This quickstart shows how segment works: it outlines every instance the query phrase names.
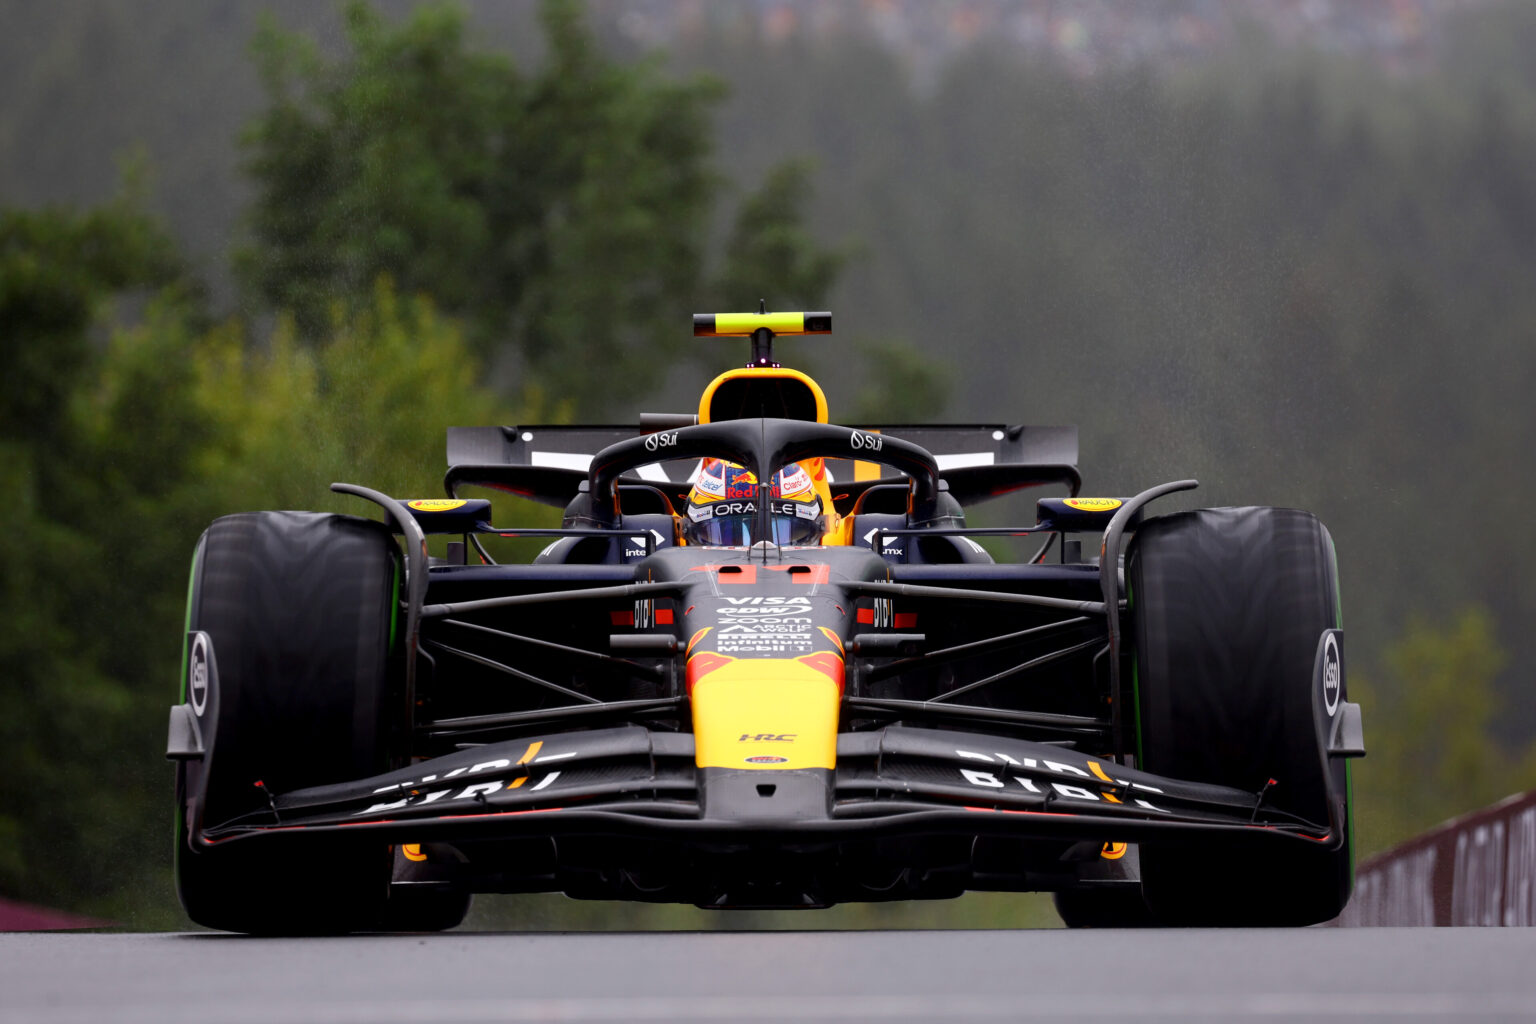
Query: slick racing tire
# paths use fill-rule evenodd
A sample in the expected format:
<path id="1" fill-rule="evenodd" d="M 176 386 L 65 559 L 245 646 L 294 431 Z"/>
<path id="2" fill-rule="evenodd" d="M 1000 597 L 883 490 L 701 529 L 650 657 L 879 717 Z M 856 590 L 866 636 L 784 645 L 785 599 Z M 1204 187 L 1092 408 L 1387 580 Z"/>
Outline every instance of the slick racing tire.
<path id="1" fill-rule="evenodd" d="M 382 524 L 351 517 L 300 512 L 265 512 L 230 516 L 215 521 L 198 544 L 189 591 L 188 629 L 209 634 L 216 673 L 206 703 L 208 747 L 203 758 L 181 762 L 177 778 L 176 876 L 179 899 L 191 920 L 210 928 L 249 933 L 337 933 L 378 927 L 387 903 L 391 862 L 388 844 L 367 837 L 277 836 L 234 840 L 212 846 L 189 843 L 189 804 L 200 793 L 200 821 L 214 827 L 246 815 L 270 820 L 269 795 L 375 775 L 393 767 L 391 721 L 402 712 L 391 643 L 399 583 L 397 546 Z"/>
<path id="2" fill-rule="evenodd" d="M 1325 826 L 1329 822 L 1328 791 L 1313 718 L 1313 666 L 1321 633 L 1341 625 L 1334 550 L 1328 531 L 1309 513 L 1287 509 L 1252 507 L 1203 510 L 1149 519 L 1135 538 L 1128 563 L 1136 657 L 1135 680 L 1141 767 L 1172 778 L 1225 785 L 1264 794 L 1264 805 Z M 1237 846 L 1204 841 L 1189 844 L 1143 843 L 1140 852 L 1144 897 L 1155 918 L 1166 924 L 1270 926 L 1311 924 L 1336 918 L 1349 898 L 1354 868 L 1348 826 L 1338 847 L 1295 840 Z M 1345 766 L 1333 761 L 1333 792 L 1349 792 Z"/>

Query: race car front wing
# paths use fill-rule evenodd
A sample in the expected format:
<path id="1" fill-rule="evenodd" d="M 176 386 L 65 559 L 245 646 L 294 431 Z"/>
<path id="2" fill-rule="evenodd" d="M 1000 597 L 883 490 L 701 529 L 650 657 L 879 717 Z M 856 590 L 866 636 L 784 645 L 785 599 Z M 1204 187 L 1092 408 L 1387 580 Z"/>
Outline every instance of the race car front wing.
<path id="1" fill-rule="evenodd" d="M 481 746 L 366 780 L 274 795 L 269 810 L 204 827 L 197 839 L 206 845 L 281 833 L 369 830 L 401 843 L 526 834 L 648 836 L 720 843 L 813 842 L 882 835 L 953 833 L 1125 841 L 1214 832 L 1271 840 L 1338 844 L 1343 834 L 1332 822 L 1304 822 L 1265 806 L 1264 793 L 1168 779 L 1052 745 L 1001 737 L 896 725 L 839 737 L 837 768 L 801 770 L 695 768 L 692 735 L 633 726 L 547 735 Z"/>

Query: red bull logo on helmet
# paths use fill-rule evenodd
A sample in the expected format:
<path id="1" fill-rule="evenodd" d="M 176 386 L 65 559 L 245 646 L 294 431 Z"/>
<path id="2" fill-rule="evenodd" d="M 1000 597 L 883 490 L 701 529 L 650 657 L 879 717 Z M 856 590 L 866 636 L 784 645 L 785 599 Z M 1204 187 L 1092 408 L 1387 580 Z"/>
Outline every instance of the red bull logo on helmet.
<path id="1" fill-rule="evenodd" d="M 757 479 L 750 470 L 716 459 L 706 459 L 694 485 L 695 501 L 755 499 L 757 495 Z M 793 464 L 782 469 L 775 477 L 771 497 L 807 501 L 815 500 L 814 487 L 809 473 L 800 464 Z"/>

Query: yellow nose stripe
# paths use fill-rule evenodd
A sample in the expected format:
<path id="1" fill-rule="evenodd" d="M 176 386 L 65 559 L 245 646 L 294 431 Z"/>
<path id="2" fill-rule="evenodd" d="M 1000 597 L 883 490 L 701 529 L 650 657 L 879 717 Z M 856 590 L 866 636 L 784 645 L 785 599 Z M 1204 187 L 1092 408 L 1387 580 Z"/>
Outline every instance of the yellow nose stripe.
<path id="1" fill-rule="evenodd" d="M 741 659 L 732 661 L 698 678 L 692 690 L 692 704 L 697 766 L 778 770 L 835 767 L 840 691 L 839 683 L 825 672 L 796 659 Z"/>

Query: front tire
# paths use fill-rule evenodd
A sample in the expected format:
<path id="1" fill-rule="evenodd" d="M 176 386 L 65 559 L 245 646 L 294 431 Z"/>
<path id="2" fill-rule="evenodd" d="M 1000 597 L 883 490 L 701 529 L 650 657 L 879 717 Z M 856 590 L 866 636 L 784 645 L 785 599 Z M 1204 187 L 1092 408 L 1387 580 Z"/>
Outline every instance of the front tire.
<path id="1" fill-rule="evenodd" d="M 1258 793 L 1273 779 L 1264 804 L 1314 822 L 1328 823 L 1330 781 L 1325 778 L 1314 723 L 1313 666 L 1321 633 L 1340 624 L 1333 542 L 1324 526 L 1308 512 L 1271 508 L 1223 508 L 1165 516 L 1148 521 L 1137 534 L 1128 564 L 1135 634 L 1140 767 L 1172 778 L 1225 785 Z M 1335 918 L 1347 903 L 1353 880 L 1353 857 L 1347 826 L 1340 846 L 1332 849 L 1298 840 L 1261 847 L 1144 843 L 1140 855 L 1145 899 L 1155 918 L 1165 923 L 1199 925 L 1307 925 Z M 1332 791 L 1348 793 L 1344 766 L 1334 761 Z"/>
<path id="2" fill-rule="evenodd" d="M 336 933 L 377 927 L 386 905 L 391 863 L 388 844 L 365 838 L 305 837 L 302 843 L 276 837 L 236 840 L 212 847 L 190 843 L 189 811 L 199 794 L 202 822 L 212 826 L 268 807 L 265 791 L 273 793 L 373 776 L 394 766 L 392 725 L 399 698 L 391 642 L 398 592 L 398 549 L 387 529 L 378 523 L 350 517 L 300 512 L 262 512 L 224 517 L 212 524 L 199 543 L 189 594 L 188 628 L 209 633 L 217 666 L 217 693 L 209 702 L 205 732 L 212 739 L 203 759 L 182 763 L 178 770 L 176 881 L 179 899 L 191 920 L 214 929 L 258 933 Z"/>

